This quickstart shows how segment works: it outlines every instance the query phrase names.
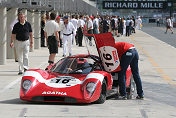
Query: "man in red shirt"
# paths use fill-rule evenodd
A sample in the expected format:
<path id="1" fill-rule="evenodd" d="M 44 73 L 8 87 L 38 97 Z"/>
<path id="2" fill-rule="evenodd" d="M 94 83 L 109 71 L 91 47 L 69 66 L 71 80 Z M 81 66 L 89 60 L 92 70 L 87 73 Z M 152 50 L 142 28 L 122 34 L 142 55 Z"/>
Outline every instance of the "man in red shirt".
<path id="1" fill-rule="evenodd" d="M 144 94 L 143 92 L 141 79 L 139 73 L 138 64 L 138 60 L 139 58 L 138 53 L 133 44 L 128 43 L 124 42 L 118 42 L 114 44 L 116 45 L 115 46 L 117 50 L 120 61 L 120 63 L 121 71 L 118 72 L 119 84 L 120 94 L 119 99 L 127 99 L 126 88 L 126 81 L 125 77 L 128 66 L 130 65 L 134 80 L 136 85 L 138 97 L 137 95 L 136 99 L 142 99 L 144 98 Z"/>

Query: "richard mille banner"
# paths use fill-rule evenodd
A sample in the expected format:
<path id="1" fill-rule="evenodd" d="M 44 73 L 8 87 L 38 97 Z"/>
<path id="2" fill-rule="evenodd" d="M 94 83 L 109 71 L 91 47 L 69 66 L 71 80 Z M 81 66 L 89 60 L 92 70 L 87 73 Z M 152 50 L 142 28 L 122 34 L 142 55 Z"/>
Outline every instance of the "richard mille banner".
<path id="1" fill-rule="evenodd" d="M 164 1 L 140 1 L 142 2 L 128 1 L 129 2 L 125 1 L 103 1 L 103 9 L 163 9 L 167 8 L 168 4 L 168 2 Z"/>

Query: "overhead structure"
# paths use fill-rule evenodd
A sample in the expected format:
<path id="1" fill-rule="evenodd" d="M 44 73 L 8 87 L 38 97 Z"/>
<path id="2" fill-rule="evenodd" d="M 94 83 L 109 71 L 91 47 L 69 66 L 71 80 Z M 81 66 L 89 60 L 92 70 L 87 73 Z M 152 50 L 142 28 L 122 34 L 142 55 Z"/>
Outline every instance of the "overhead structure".
<path id="1" fill-rule="evenodd" d="M 94 6 L 96 5 L 89 4 L 88 0 L 87 1 L 86 3 L 86 0 L 0 0 L 0 6 L 3 7 L 7 7 L 8 9 L 13 8 L 24 8 L 30 10 L 30 9 L 34 10 L 43 11 L 56 11 L 60 13 L 77 13 L 81 14 L 96 15 L 98 11 L 98 9 Z"/>

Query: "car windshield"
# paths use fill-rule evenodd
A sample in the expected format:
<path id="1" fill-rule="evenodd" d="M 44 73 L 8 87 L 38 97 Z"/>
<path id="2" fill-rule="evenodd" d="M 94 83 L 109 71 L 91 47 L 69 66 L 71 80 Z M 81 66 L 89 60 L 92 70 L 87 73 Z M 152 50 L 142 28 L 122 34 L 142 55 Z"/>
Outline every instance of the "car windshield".
<path id="1" fill-rule="evenodd" d="M 95 61 L 94 60 L 90 58 L 74 57 L 66 57 L 68 58 L 64 58 L 59 61 L 55 64 L 51 70 L 52 71 L 56 73 L 65 74 L 87 74 L 91 72 L 92 70 L 93 65 Z"/>

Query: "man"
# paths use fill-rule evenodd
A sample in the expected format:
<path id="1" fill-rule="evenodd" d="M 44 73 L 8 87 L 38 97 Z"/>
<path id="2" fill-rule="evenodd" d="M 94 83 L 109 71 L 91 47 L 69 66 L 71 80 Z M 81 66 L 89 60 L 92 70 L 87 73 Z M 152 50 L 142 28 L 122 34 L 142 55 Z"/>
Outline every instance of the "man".
<path id="1" fill-rule="evenodd" d="M 75 15 L 72 15 L 72 19 L 70 21 L 73 25 L 74 26 L 76 31 L 77 31 L 78 20 L 75 18 Z M 76 36 L 72 35 L 72 41 L 73 43 L 75 39 L 76 43 L 77 46 L 78 42 L 75 37 Z"/>
<path id="2" fill-rule="evenodd" d="M 95 16 L 95 19 L 93 21 L 93 32 L 94 34 L 98 34 L 99 32 L 99 21 L 98 16 Z"/>
<path id="3" fill-rule="evenodd" d="M 166 35 L 169 28 L 171 32 L 173 35 L 173 31 L 172 27 L 173 29 L 173 24 L 170 18 L 171 17 L 167 17 L 166 22 L 166 31 L 165 33 Z"/>
<path id="4" fill-rule="evenodd" d="M 120 94 L 119 98 L 122 99 L 127 99 L 126 88 L 126 79 L 125 77 L 128 66 L 130 65 L 134 80 L 136 85 L 138 97 L 137 95 L 136 99 L 142 99 L 144 98 L 144 94 L 143 92 L 141 79 L 139 73 L 138 64 L 138 60 L 139 58 L 137 50 L 135 49 L 134 45 L 133 45 L 129 43 L 123 42 L 118 42 L 114 44 L 116 45 L 115 46 L 117 50 L 119 56 L 120 62 L 121 71 L 119 73 L 118 71 L 119 85 Z"/>
<path id="5" fill-rule="evenodd" d="M 87 33 L 89 34 L 93 34 L 93 23 L 89 16 L 86 16 L 86 23 Z M 88 37 L 89 41 L 89 45 L 92 46 L 92 38 L 90 37 Z"/>
<path id="6" fill-rule="evenodd" d="M 78 22 L 78 26 L 76 27 L 78 27 L 77 32 L 78 42 L 78 46 L 81 47 L 82 47 L 83 33 L 83 28 L 85 24 L 84 19 L 83 21 L 84 17 L 85 16 L 81 15 L 80 14 Z"/>
<path id="7" fill-rule="evenodd" d="M 12 49 L 13 45 L 13 41 L 16 37 L 16 48 L 18 60 L 19 66 L 19 71 L 18 75 L 22 74 L 22 73 L 28 69 L 29 65 L 28 59 L 29 49 L 29 44 L 32 49 L 33 45 L 33 35 L 32 31 L 31 24 L 25 20 L 25 17 L 23 13 L 21 12 L 19 15 L 19 22 L 17 22 L 14 26 L 12 32 L 11 43 L 10 45 Z M 30 36 L 30 40 L 29 42 L 29 38 Z"/>
<path id="8" fill-rule="evenodd" d="M 50 19 L 46 24 L 44 29 L 45 33 L 45 38 L 46 36 L 47 45 L 49 50 L 49 54 L 50 53 L 48 62 L 49 64 L 53 64 L 55 59 L 56 53 L 58 53 L 58 46 L 60 46 L 59 36 L 58 31 L 59 31 L 59 27 L 57 23 L 55 21 L 56 15 L 55 13 L 51 13 L 50 15 Z"/>
<path id="9" fill-rule="evenodd" d="M 59 28 L 58 32 L 59 34 L 60 46 L 61 47 L 62 47 L 62 43 L 61 34 L 61 26 L 63 23 L 63 21 L 61 21 L 61 17 L 59 15 L 56 19 L 56 21 L 58 24 Z"/>
<path id="10" fill-rule="evenodd" d="M 136 25 L 138 26 L 135 27 L 139 30 L 141 30 L 142 21 L 140 17 L 139 15 L 136 21 Z"/>
<path id="11" fill-rule="evenodd" d="M 68 48 L 69 56 L 73 55 L 72 54 L 72 35 L 76 36 L 74 35 L 76 35 L 76 31 L 75 28 L 72 23 L 68 21 L 68 16 L 64 16 L 63 19 L 64 22 L 61 28 L 61 34 L 63 38 L 62 37 L 63 41 L 63 57 L 67 56 L 66 55 L 67 41 L 68 43 Z"/>

